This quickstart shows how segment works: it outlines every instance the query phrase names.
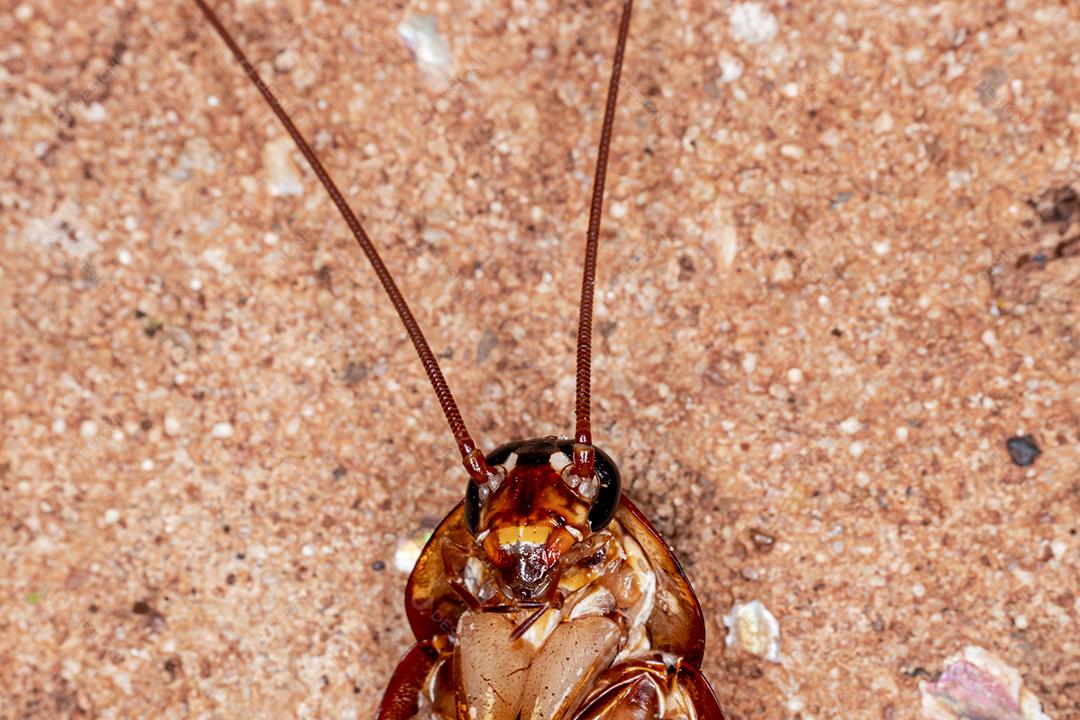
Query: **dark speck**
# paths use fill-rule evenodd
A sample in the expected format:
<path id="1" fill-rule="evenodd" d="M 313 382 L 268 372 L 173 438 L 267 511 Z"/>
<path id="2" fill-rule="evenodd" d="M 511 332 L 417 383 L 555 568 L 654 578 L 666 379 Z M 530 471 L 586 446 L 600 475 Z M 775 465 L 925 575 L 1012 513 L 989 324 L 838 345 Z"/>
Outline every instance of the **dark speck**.
<path id="1" fill-rule="evenodd" d="M 137 601 L 133 604 L 132 611 L 135 614 L 142 615 L 146 615 L 151 613 L 151 609 L 149 605 L 144 601 Z"/>
<path id="2" fill-rule="evenodd" d="M 499 340 L 497 336 L 489 330 L 485 330 L 478 344 L 476 354 L 476 361 L 478 365 L 483 363 L 494 349 L 498 346 Z"/>
<path id="3" fill-rule="evenodd" d="M 852 192 L 840 192 L 833 197 L 830 202 L 830 209 L 834 209 L 848 202 L 852 197 Z"/>
<path id="4" fill-rule="evenodd" d="M 368 370 L 367 365 L 363 362 L 357 362 L 349 361 L 346 366 L 343 380 L 346 385 L 353 385 L 364 380 L 368 375 Z"/>
<path id="5" fill-rule="evenodd" d="M 771 535 L 760 530 L 753 530 L 751 533 L 751 539 L 756 549 L 761 552 L 769 552 L 773 549 L 775 542 L 775 538 Z"/>
<path id="6" fill-rule="evenodd" d="M 1013 463 L 1020 467 L 1026 467 L 1032 465 L 1041 452 L 1031 435 L 1010 437 L 1006 442 L 1006 448 Z"/>
<path id="7" fill-rule="evenodd" d="M 236 581 L 236 575 L 231 573 L 227 575 L 226 580 L 227 585 L 234 585 Z"/>
<path id="8" fill-rule="evenodd" d="M 384 570 L 386 566 L 384 561 L 380 560 L 377 560 L 372 563 L 372 569 L 377 572 L 380 572 Z"/>
<path id="9" fill-rule="evenodd" d="M 237 560 L 244 560 L 246 556 L 244 553 L 237 553 L 236 556 L 235 556 Z"/>
<path id="10" fill-rule="evenodd" d="M 347 474 L 347 470 L 344 466 L 340 464 L 332 470 L 332 478 L 335 480 L 339 480 Z"/>

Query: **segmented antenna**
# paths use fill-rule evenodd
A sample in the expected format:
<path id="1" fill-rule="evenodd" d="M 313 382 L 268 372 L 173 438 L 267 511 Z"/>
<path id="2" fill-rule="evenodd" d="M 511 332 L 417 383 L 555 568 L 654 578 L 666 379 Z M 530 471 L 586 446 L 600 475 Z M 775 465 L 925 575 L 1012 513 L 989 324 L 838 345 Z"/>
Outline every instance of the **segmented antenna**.
<path id="1" fill-rule="evenodd" d="M 415 348 L 462 455 L 464 466 L 473 480 L 482 483 L 487 481 L 491 472 L 482 454 L 477 448 L 466 426 L 436 359 L 407 303 L 370 239 L 327 171 L 267 85 L 214 12 L 204 0 L 193 0 L 225 43 L 287 131 L 336 206 L 371 265 L 401 320 Z"/>
<path id="2" fill-rule="evenodd" d="M 577 343 L 576 400 L 576 421 L 574 457 L 574 472 L 581 477 L 591 477 L 593 473 L 594 453 L 592 447 L 591 424 L 591 354 L 594 293 L 599 235 L 608 160 L 622 66 L 632 10 L 632 0 L 624 0 L 615 54 L 613 61 L 600 142 L 598 150 L 586 242 Z"/>

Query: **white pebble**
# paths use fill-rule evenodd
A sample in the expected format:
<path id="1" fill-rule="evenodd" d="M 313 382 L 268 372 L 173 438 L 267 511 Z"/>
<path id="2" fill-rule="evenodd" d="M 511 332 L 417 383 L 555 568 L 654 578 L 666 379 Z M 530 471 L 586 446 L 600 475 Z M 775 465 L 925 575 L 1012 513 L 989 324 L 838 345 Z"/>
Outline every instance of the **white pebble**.
<path id="1" fill-rule="evenodd" d="M 175 436 L 179 434 L 181 430 L 181 424 L 179 420 L 170 414 L 167 414 L 164 419 L 164 430 L 167 436 Z"/>
<path id="2" fill-rule="evenodd" d="M 755 2 L 745 2 L 735 5 L 731 13 L 731 35 L 737 41 L 752 44 L 764 44 L 774 39 L 778 32 L 779 25 L 775 16 L 759 3 Z"/>
<path id="3" fill-rule="evenodd" d="M 303 187 L 301 175 L 292 158 L 293 144 L 290 138 L 283 137 L 265 144 L 263 152 L 263 161 L 266 172 L 267 187 L 271 195 L 280 196 L 299 195 L 303 194 Z"/>
<path id="4" fill-rule="evenodd" d="M 140 466 L 142 470 L 148 472 L 153 470 L 154 466 L 154 462 L 152 459 L 148 458 L 143 460 Z"/>
<path id="5" fill-rule="evenodd" d="M 730 647 L 736 647 L 774 663 L 781 662 L 780 645 L 780 627 L 778 622 L 768 609 L 757 599 L 747 603 L 736 603 L 729 614 L 723 616 L 723 623 L 729 630 L 724 642 Z"/>
<path id="6" fill-rule="evenodd" d="M 857 417 L 849 417 L 840 423 L 839 427 L 842 432 L 850 435 L 858 432 L 861 427 L 861 423 Z"/>
<path id="7" fill-rule="evenodd" d="M 106 525 L 111 525 L 116 524 L 120 518 L 120 512 L 114 508 L 109 508 L 105 511 L 103 519 Z"/>
<path id="8" fill-rule="evenodd" d="M 794 367 L 787 370 L 787 378 L 790 384 L 798 384 L 802 382 L 804 378 L 803 373 L 800 368 Z"/>
<path id="9" fill-rule="evenodd" d="M 741 362 L 743 370 L 747 373 L 752 373 L 756 367 L 757 360 L 756 353 L 748 352 L 744 354 Z"/>
<path id="10" fill-rule="evenodd" d="M 52 432 L 56 434 L 60 434 L 66 431 L 66 421 L 62 418 L 58 418 L 53 421 L 51 426 Z"/>
<path id="11" fill-rule="evenodd" d="M 84 420 L 80 425 L 80 434 L 83 438 L 88 439 L 93 438 L 97 432 L 97 426 L 95 422 L 91 420 Z"/>
<path id="12" fill-rule="evenodd" d="M 981 338 L 982 342 L 989 348 L 994 348 L 998 343 L 995 333 L 991 328 L 982 333 Z"/>
<path id="13" fill-rule="evenodd" d="M 805 153 L 801 146 L 788 143 L 781 146 L 780 150 L 780 154 L 785 157 L 792 159 L 800 159 L 804 157 Z"/>
<path id="14" fill-rule="evenodd" d="M 863 443 L 859 441 L 854 441 L 849 448 L 849 452 L 853 457 L 858 458 L 862 456 L 865 451 L 865 447 Z"/>
<path id="15" fill-rule="evenodd" d="M 919 598 L 924 597 L 926 591 L 924 586 L 920 583 L 916 583 L 912 588 L 912 593 L 914 597 Z"/>
<path id="16" fill-rule="evenodd" d="M 726 83 L 731 83 L 736 81 L 742 76 L 744 68 L 743 62 L 738 58 L 726 52 L 722 52 L 719 58 L 719 65 L 721 72 L 720 81 Z"/>
<path id="17" fill-rule="evenodd" d="M 888 111 L 884 111 L 876 118 L 873 124 L 873 131 L 877 134 L 884 134 L 890 132 L 894 127 L 894 121 L 892 116 Z"/>
<path id="18" fill-rule="evenodd" d="M 213 437 L 221 439 L 230 438 L 233 434 L 233 426 L 228 422 L 220 422 L 213 425 L 212 432 Z"/>
<path id="19" fill-rule="evenodd" d="M 130 264 L 132 260 L 132 254 L 126 249 L 121 249 L 118 253 L 118 259 L 121 264 L 126 266 Z"/>

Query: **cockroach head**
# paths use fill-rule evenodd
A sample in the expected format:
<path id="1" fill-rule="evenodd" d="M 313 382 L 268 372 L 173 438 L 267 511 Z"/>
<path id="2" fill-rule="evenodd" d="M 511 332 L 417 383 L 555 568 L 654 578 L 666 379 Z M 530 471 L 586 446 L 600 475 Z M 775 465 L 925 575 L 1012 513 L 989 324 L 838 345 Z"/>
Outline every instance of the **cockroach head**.
<path id="1" fill-rule="evenodd" d="M 522 599 L 535 598 L 547 590 L 563 555 L 577 543 L 607 526 L 618 507 L 621 489 L 618 468 L 607 454 L 597 448 L 593 478 L 580 479 L 573 473 L 571 440 L 549 437 L 503 444 L 486 457 L 493 474 L 487 483 L 469 482 L 465 502 L 466 523 L 511 592 Z"/>

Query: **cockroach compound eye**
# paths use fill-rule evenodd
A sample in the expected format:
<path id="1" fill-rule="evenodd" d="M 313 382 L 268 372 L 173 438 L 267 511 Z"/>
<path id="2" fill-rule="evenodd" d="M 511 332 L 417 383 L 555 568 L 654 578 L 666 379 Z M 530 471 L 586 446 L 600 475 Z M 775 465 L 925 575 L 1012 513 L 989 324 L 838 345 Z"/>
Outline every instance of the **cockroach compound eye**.
<path id="1" fill-rule="evenodd" d="M 400 318 L 424 368 L 458 448 L 468 480 L 465 499 L 447 515 L 422 550 L 406 587 L 406 612 L 417 641 L 393 673 L 376 716 L 377 720 L 677 720 L 724 720 L 724 714 L 700 670 L 706 633 L 698 599 L 668 544 L 621 490 L 620 474 L 612 458 L 593 444 L 591 417 L 591 363 L 593 302 L 606 174 L 622 65 L 630 27 L 632 0 L 623 0 L 598 150 L 586 236 L 578 329 L 575 422 L 572 436 L 507 442 L 485 455 L 474 442 L 435 357 L 405 299 L 363 227 L 302 133 L 205 0 L 193 0 L 288 132 L 345 221 Z M 423 28 L 410 28 L 414 51 L 426 57 L 441 51 L 422 43 Z"/>

